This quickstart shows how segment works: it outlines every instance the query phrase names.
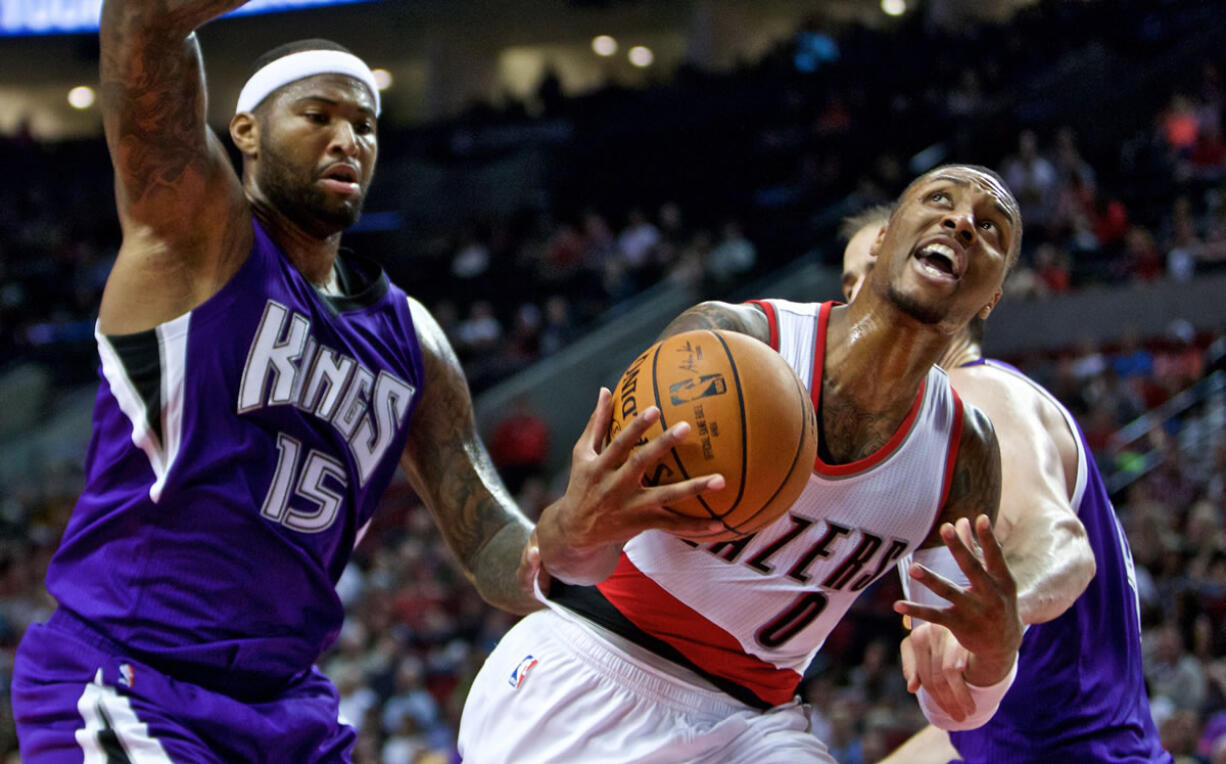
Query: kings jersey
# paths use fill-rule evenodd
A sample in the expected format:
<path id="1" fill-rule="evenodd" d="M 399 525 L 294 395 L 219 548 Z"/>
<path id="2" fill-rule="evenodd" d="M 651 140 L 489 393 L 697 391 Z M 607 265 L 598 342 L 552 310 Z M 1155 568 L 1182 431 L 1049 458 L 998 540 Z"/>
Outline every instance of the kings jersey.
<path id="1" fill-rule="evenodd" d="M 1078 455 L 1075 489 L 1070 503 L 1085 528 L 1096 562 L 1096 574 L 1080 597 L 1059 618 L 1029 627 L 1020 648 L 1017 677 L 994 717 L 978 729 L 951 733 L 951 739 L 967 764 L 1013 764 L 1061 761 L 1086 761 L 1136 764 L 1173 761 L 1171 755 L 1163 751 L 1151 715 L 1143 676 L 1141 634 L 1135 574 L 1130 550 L 1101 476 L 1072 414 L 1050 394 L 1012 366 L 996 361 L 975 361 L 1022 380 L 1059 409 L 1075 438 Z"/>
<path id="2" fill-rule="evenodd" d="M 696 544 L 659 531 L 646 532 L 627 542 L 614 575 L 596 587 L 574 587 L 555 582 L 551 597 L 561 605 L 701 675 L 725 691 L 751 705 L 765 707 L 791 701 L 805 668 L 860 592 L 887 573 L 931 534 L 948 489 L 961 430 L 962 408 L 943 371 L 933 367 L 922 383 L 908 414 L 886 445 L 854 463 L 834 465 L 817 460 L 803 493 L 786 514 L 757 533 L 735 541 Z M 774 300 L 759 303 L 771 323 L 771 344 L 807 384 L 815 409 L 819 411 L 828 318 L 834 303 L 803 304 Z"/>
<path id="3" fill-rule="evenodd" d="M 423 379 L 422 360 L 407 298 L 372 262 L 345 259 L 349 295 L 322 297 L 255 222 L 255 240 L 250 256 L 226 285 L 198 308 L 145 333 L 97 337 L 101 367 L 85 486 L 47 575 L 48 587 L 65 617 L 176 677 L 232 692 L 260 692 L 307 669 L 339 631 L 344 612 L 334 588 L 357 538 L 397 466 Z"/>

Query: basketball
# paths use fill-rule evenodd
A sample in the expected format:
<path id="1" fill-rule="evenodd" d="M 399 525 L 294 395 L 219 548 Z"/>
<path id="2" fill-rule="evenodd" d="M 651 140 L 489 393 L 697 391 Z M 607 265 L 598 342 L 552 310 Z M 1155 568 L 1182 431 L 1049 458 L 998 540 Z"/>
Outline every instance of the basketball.
<path id="1" fill-rule="evenodd" d="M 717 472 L 726 478 L 726 488 L 668 505 L 671 511 L 699 518 L 718 518 L 725 528 L 692 540 L 714 541 L 735 539 L 757 531 L 780 517 L 801 493 L 812 470 L 817 449 L 816 420 L 807 389 L 786 361 L 768 345 L 744 334 L 717 330 L 698 330 L 678 334 L 656 343 L 635 359 L 621 377 L 613 393 L 613 418 L 608 437 L 613 438 L 631 418 L 654 404 L 661 410 L 661 418 L 646 432 L 645 439 L 654 438 L 679 421 L 689 421 L 693 430 L 666 458 L 649 468 L 643 481 L 650 485 L 666 484 Z"/>

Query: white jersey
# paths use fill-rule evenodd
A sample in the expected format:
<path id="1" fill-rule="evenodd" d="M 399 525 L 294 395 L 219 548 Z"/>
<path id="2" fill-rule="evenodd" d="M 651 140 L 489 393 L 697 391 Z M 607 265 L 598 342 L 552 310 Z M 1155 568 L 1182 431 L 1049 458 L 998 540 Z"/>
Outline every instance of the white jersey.
<path id="1" fill-rule="evenodd" d="M 739 699 L 761 707 L 790 702 L 805 668 L 860 592 L 920 545 L 933 530 L 950 483 L 962 424 L 962 406 L 943 371 L 934 366 L 919 389 L 912 409 L 890 440 L 873 454 L 849 464 L 829 465 L 818 458 L 805 490 L 785 515 L 759 532 L 738 541 L 698 544 L 658 531 L 645 532 L 627 543 L 615 574 L 597 587 L 572 587 L 556 582 L 551 599 L 622 635 L 697 672 Z M 815 410 L 819 410 L 826 330 L 832 303 L 803 304 L 775 300 L 758 303 L 769 316 L 772 345 L 808 385 Z"/>

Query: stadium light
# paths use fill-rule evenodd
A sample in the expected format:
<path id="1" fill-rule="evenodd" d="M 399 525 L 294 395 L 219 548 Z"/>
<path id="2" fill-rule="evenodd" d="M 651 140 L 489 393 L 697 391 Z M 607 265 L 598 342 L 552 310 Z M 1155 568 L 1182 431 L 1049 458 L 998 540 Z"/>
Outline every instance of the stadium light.
<path id="1" fill-rule="evenodd" d="M 80 110 L 84 110 L 90 108 L 95 102 L 96 98 L 95 91 L 90 87 L 82 85 L 73 88 L 68 92 L 67 99 L 69 104 L 74 108 Z"/>
<path id="2" fill-rule="evenodd" d="M 618 43 L 614 37 L 607 35 L 600 35 L 593 38 L 591 45 L 593 51 L 598 55 L 604 57 L 608 57 L 614 55 L 618 49 Z"/>
<path id="3" fill-rule="evenodd" d="M 630 61 L 635 67 L 644 68 L 650 66 L 654 60 L 654 55 L 650 48 L 643 46 L 634 46 L 629 50 L 628 55 Z"/>
<path id="4" fill-rule="evenodd" d="M 907 8 L 905 0 L 881 0 L 881 8 L 884 13 L 891 16 L 899 16 L 905 13 Z"/>
<path id="5" fill-rule="evenodd" d="M 376 86 L 380 91 L 384 91 L 391 87 L 393 80 L 392 76 L 388 70 L 380 68 L 372 69 L 372 73 Z"/>

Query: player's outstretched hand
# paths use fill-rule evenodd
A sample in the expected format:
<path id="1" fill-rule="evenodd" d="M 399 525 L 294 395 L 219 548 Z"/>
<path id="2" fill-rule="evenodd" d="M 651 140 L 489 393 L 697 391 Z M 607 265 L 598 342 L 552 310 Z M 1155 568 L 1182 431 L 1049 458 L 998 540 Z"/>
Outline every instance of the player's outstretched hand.
<path id="1" fill-rule="evenodd" d="M 565 495 L 543 512 L 537 527 L 542 566 L 553 576 L 575 584 L 594 584 L 606 578 L 615 568 L 622 544 L 645 530 L 656 529 L 684 535 L 707 535 L 723 527 L 717 520 L 689 518 L 665 509 L 664 505 L 725 487 L 722 475 L 704 475 L 669 485 L 645 486 L 643 480 L 645 473 L 690 433 L 690 425 L 682 421 L 636 449 L 661 413 L 652 406 L 627 422 L 623 430 L 602 448 L 612 417 L 612 394 L 602 387 L 596 407 L 573 450 L 570 477 Z"/>
<path id="2" fill-rule="evenodd" d="M 967 667 L 970 654 L 956 639 L 947 628 L 931 623 L 923 623 L 916 627 L 902 642 L 900 647 L 902 668 L 909 692 L 917 693 L 922 686 L 937 704 L 959 723 L 975 712 L 976 707 L 963 673 Z"/>
<path id="3" fill-rule="evenodd" d="M 1018 612 L 1016 585 L 986 514 L 976 517 L 974 529 L 983 553 L 982 561 L 973 551 L 970 522 L 964 518 L 958 520 L 957 527 L 947 523 L 940 530 L 941 537 L 969 582 L 969 588 L 963 588 L 921 565 L 913 564 L 908 572 L 913 579 L 950 603 L 948 607 L 931 607 L 906 600 L 895 602 L 894 611 L 946 628 L 968 653 L 961 674 L 965 682 L 979 686 L 991 686 L 1003 680 L 1013 667 L 1021 641 L 1023 628 Z M 923 643 L 912 642 L 911 650 L 917 677 L 936 699 L 942 683 L 948 686 L 951 669 L 944 661 L 962 661 L 956 651 L 928 642 L 934 635 L 923 638 Z M 956 706 L 961 706 L 959 691 L 949 688 L 945 696 Z M 922 651 L 927 649 L 929 662 L 918 660 Z M 938 664 L 930 660 L 934 655 L 942 657 Z"/>

